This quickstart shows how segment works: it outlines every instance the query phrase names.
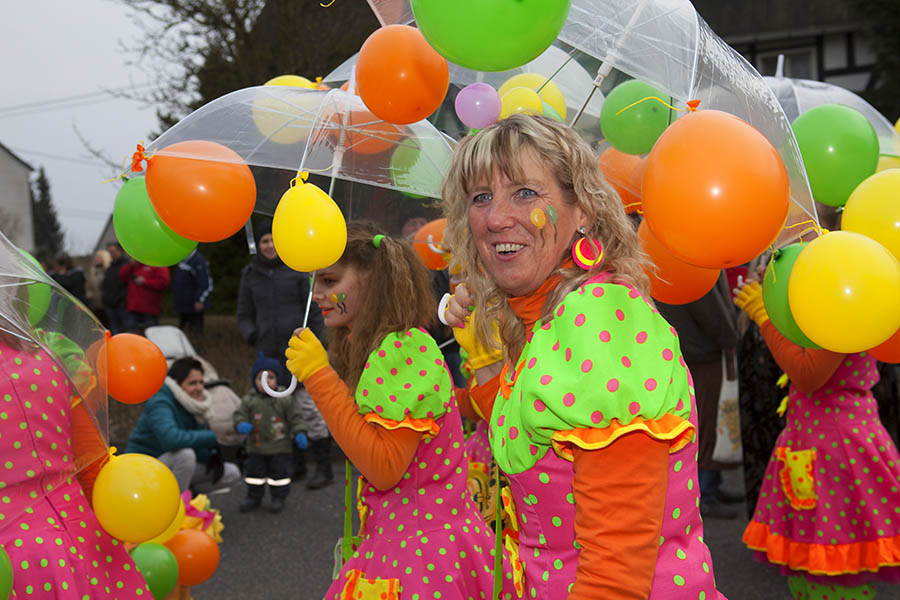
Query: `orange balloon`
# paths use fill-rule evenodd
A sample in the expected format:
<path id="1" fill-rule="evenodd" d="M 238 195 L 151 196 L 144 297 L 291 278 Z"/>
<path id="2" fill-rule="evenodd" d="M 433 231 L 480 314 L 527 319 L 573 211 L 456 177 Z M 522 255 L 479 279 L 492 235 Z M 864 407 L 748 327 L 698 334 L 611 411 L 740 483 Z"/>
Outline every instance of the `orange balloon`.
<path id="1" fill-rule="evenodd" d="M 356 77 L 360 96 L 368 108 L 380 118 L 393 123 L 406 124 L 422 120 L 432 114 L 442 103 L 449 87 L 449 71 L 446 59 L 433 49 L 419 30 L 411 26 L 394 24 L 380 28 L 372 33 L 362 46 L 358 56 Z"/>
<path id="2" fill-rule="evenodd" d="M 346 114 L 336 113 L 330 117 L 329 134 L 334 140 L 335 145 L 341 142 L 340 136 L 343 129 L 343 146 L 345 150 L 359 154 L 366 155 L 378 154 L 394 147 L 406 137 L 405 127 L 384 121 L 367 110 L 360 109 L 353 110 Z"/>
<path id="3" fill-rule="evenodd" d="M 199 584 L 207 580 L 214 574 L 220 559 L 220 553 L 217 543 L 207 534 L 195 529 L 185 529 L 178 532 L 164 544 L 174 555 L 179 568 L 178 583 L 184 586 L 191 586 Z"/>
<path id="4" fill-rule="evenodd" d="M 644 214 L 655 236 L 677 258 L 700 267 L 719 269 L 744 264 L 757 256 L 776 239 L 788 215 L 790 192 L 788 175 L 782 160 L 773 146 L 759 131 L 734 115 L 714 110 L 692 112 L 676 121 L 659 137 L 649 156 L 642 189 Z"/>
<path id="5" fill-rule="evenodd" d="M 165 380 L 167 369 L 164 355 L 156 345 L 145 337 L 129 333 L 121 333 L 111 337 L 98 353 L 97 364 L 100 381 L 106 383 L 109 395 L 120 402 L 128 404 L 137 404 L 145 401 L 162 388 Z"/>
<path id="6" fill-rule="evenodd" d="M 203 242 L 213 242 L 225 239 L 241 229 L 252 214 L 256 199 L 255 181 L 249 167 L 239 155 L 225 146 L 211 141 L 191 140 L 167 146 L 148 159 L 146 179 L 147 192 L 154 207 L 162 220 L 176 233 L 188 239 Z"/>
<path id="7" fill-rule="evenodd" d="M 435 250 L 443 250 L 442 245 L 444 233 L 447 221 L 444 217 L 430 222 L 420 228 L 414 237 L 413 248 L 422 260 L 426 267 L 432 270 L 441 270 L 447 268 L 446 253 Z"/>
<path id="8" fill-rule="evenodd" d="M 712 289 L 719 277 L 720 270 L 699 267 L 683 262 L 674 256 L 655 238 L 645 218 L 639 225 L 638 236 L 642 247 L 656 265 L 656 271 L 648 270 L 651 287 L 650 293 L 651 297 L 661 302 L 675 305 L 688 303 L 699 299 Z"/>
<path id="9" fill-rule="evenodd" d="M 900 363 L 900 329 L 887 340 L 881 344 L 869 350 L 868 353 L 878 360 L 887 363 Z"/>
<path id="10" fill-rule="evenodd" d="M 598 164 L 600 169 L 607 181 L 619 194 L 626 212 L 630 214 L 639 208 L 641 202 L 639 195 L 634 193 L 632 181 L 633 172 L 638 168 L 642 160 L 640 156 L 624 153 L 610 146 L 598 157 Z"/>

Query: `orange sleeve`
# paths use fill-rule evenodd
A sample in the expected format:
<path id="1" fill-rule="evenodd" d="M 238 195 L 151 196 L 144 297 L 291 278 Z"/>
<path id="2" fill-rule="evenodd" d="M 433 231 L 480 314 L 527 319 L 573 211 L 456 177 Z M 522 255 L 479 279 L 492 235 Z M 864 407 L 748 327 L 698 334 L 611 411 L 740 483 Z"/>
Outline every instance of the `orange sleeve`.
<path id="1" fill-rule="evenodd" d="M 397 484 L 408 469 L 422 436 L 420 432 L 404 428 L 389 430 L 379 425 L 368 423 L 358 411 L 358 406 L 346 385 L 330 366 L 326 366 L 305 380 L 304 385 L 316 404 L 332 435 L 347 457 L 367 480 L 380 491 L 390 489 Z"/>
<path id="2" fill-rule="evenodd" d="M 490 421 L 493 405 L 500 386 L 500 374 L 497 375 L 481 384 L 470 386 L 469 391 L 469 398 L 470 404 L 477 405 L 472 407 L 478 414 L 480 418 Z"/>
<path id="3" fill-rule="evenodd" d="M 817 390 L 823 386 L 838 368 L 846 355 L 825 350 L 804 348 L 795 344 L 783 336 L 769 320 L 759 329 L 773 357 L 779 366 L 789 377 L 793 386 L 803 393 L 809 393 Z"/>
<path id="4" fill-rule="evenodd" d="M 471 397 L 469 393 L 469 388 L 465 387 L 454 387 L 454 395 L 462 416 L 472 421 L 479 421 L 481 418 L 473 407 Z"/>
<path id="5" fill-rule="evenodd" d="M 76 470 L 76 477 L 82 487 L 88 503 L 92 505 L 92 492 L 95 479 L 109 458 L 106 444 L 84 403 L 79 399 L 71 409 L 71 433 L 73 457 Z"/>
<path id="6" fill-rule="evenodd" d="M 574 469 L 573 492 L 576 507 L 575 534 L 580 549 L 575 582 L 567 600 L 645 600 L 649 595 L 656 566 L 667 486 L 667 471 L 669 459 L 669 444 L 640 433 L 632 433 L 624 436 L 608 447 L 598 450 L 584 450 L 574 446 Z"/>

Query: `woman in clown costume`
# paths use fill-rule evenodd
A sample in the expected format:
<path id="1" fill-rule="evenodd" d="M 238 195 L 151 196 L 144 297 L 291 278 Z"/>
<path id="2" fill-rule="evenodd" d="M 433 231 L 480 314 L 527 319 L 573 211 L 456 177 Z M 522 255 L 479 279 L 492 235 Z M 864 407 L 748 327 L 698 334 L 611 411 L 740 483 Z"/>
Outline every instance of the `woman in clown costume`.
<path id="1" fill-rule="evenodd" d="M 471 502 L 467 485 L 468 470 L 460 414 L 455 401 L 450 375 L 434 340 L 421 328 L 434 318 L 434 303 L 427 271 L 408 244 L 383 236 L 371 225 L 357 223 L 349 225 L 347 247 L 338 263 L 318 272 L 312 298 L 318 303 L 331 334 L 328 353 L 308 328 L 296 331 L 286 352 L 288 369 L 305 385 L 338 443 L 363 476 L 358 486 L 362 542 L 325 595 L 328 600 L 386 600 L 491 598 L 493 586 L 493 539 L 476 506 Z"/>
<path id="2" fill-rule="evenodd" d="M 506 538 L 519 596 L 544 600 L 633 599 L 721 599 L 715 585 L 710 554 L 703 541 L 697 480 L 696 414 L 690 376 L 681 355 L 677 334 L 645 298 L 647 261 L 617 196 L 604 181 L 588 145 L 571 129 L 545 117 L 514 115 L 464 139 L 457 148 L 442 190 L 448 224 L 445 238 L 453 249 L 451 270 L 459 269 L 465 283 L 457 287 L 442 318 L 460 329 L 462 343 L 475 361 L 497 352 L 474 341 L 490 339 L 493 320 L 498 323 L 504 359 L 476 370 L 477 386 L 470 388 L 468 400 L 489 420 L 493 455 L 510 483 L 511 496 L 504 499 L 518 532 Z"/>
<path id="3" fill-rule="evenodd" d="M 786 404 L 786 428 L 779 434 L 764 477 L 755 511 L 742 540 L 761 560 L 777 566 L 786 577 L 795 600 L 870 600 L 876 595 L 871 582 L 900 582 L 900 454 L 879 418 L 878 404 L 870 389 L 878 382 L 877 360 L 866 352 L 846 354 L 798 346 L 780 333 L 769 319 L 759 281 L 754 277 L 738 283 L 735 302 L 757 325 L 770 353 L 791 381 Z"/>

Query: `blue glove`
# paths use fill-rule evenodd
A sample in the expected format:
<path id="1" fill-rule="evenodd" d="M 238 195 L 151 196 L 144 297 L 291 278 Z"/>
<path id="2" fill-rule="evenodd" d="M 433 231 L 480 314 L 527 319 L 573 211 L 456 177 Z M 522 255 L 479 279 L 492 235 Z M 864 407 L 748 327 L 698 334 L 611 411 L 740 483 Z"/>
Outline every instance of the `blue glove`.
<path id="1" fill-rule="evenodd" d="M 301 432 L 296 434 L 295 438 L 295 442 L 299 449 L 303 450 L 307 449 L 308 445 L 308 441 L 307 436 Z"/>
<path id="2" fill-rule="evenodd" d="M 253 429 L 253 425 L 248 422 L 241 422 L 236 425 L 236 431 L 241 434 L 245 435 L 251 433 Z"/>

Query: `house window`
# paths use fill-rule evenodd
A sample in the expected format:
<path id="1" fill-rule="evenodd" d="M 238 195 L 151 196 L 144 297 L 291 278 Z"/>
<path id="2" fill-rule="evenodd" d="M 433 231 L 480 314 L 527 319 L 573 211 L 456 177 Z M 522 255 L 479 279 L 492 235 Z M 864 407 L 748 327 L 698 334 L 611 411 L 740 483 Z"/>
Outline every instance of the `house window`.
<path id="1" fill-rule="evenodd" d="M 786 50 L 768 50 L 757 54 L 756 67 L 763 76 L 776 76 L 779 55 L 784 55 L 783 76 L 788 77 L 814 80 L 818 78 L 817 67 L 814 47 L 805 47 Z"/>

